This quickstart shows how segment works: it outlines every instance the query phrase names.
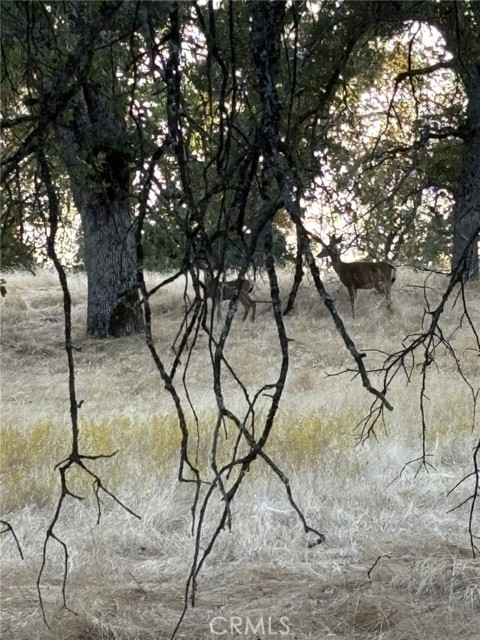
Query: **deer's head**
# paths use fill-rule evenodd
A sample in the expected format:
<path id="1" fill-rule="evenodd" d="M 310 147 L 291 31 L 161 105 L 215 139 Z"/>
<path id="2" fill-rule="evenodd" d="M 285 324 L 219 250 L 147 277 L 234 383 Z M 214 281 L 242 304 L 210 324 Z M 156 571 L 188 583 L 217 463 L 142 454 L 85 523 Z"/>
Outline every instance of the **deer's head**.
<path id="1" fill-rule="evenodd" d="M 340 251 L 339 246 L 343 239 L 343 234 L 337 238 L 334 234 L 329 237 L 329 245 L 322 243 L 323 247 L 320 253 L 316 254 L 318 258 L 322 258 L 329 257 L 334 260 L 340 260 Z"/>

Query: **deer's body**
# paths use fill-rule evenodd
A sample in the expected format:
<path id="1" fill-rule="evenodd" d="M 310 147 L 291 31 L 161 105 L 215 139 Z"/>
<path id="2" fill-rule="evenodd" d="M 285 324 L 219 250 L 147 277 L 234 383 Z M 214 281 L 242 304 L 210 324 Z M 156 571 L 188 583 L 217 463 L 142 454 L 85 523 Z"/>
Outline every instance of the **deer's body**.
<path id="1" fill-rule="evenodd" d="M 342 237 L 336 238 L 332 236 L 329 245 L 324 245 L 324 249 L 318 254 L 318 257 L 330 257 L 333 268 L 348 291 L 352 310 L 352 316 L 355 317 L 354 312 L 354 306 L 356 291 L 359 289 L 375 289 L 386 297 L 388 309 L 392 312 L 391 300 L 390 296 L 391 288 L 396 279 L 396 269 L 392 264 L 385 262 L 371 262 L 359 261 L 348 263 L 342 262 L 340 254 L 339 247 Z"/>
<path id="2" fill-rule="evenodd" d="M 230 300 L 234 297 L 238 290 L 238 280 L 231 280 L 223 282 L 214 280 L 209 272 L 205 269 L 205 279 L 206 297 L 212 299 L 213 311 L 217 308 L 217 318 L 221 319 L 221 304 L 223 301 Z M 255 321 L 256 311 L 256 301 L 250 295 L 254 287 L 253 283 L 246 279 L 241 282 L 240 291 L 238 297 L 239 302 L 242 304 L 245 310 L 243 321 L 248 317 L 250 310 L 252 310 L 251 322 Z"/>

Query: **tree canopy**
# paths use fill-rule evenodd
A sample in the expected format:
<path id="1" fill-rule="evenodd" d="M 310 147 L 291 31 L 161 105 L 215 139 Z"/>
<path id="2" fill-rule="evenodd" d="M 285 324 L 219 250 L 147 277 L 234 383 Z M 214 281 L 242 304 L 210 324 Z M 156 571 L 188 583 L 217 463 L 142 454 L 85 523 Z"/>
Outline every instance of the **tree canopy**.
<path id="1" fill-rule="evenodd" d="M 116 295 L 134 285 L 134 278 L 120 259 L 110 260 L 113 232 L 104 240 L 107 250 L 97 250 L 99 209 L 112 210 L 128 247 L 129 262 L 136 263 L 133 227 L 143 227 L 149 266 L 180 266 L 202 232 L 219 255 L 226 250 L 232 265 L 255 250 L 248 246 L 266 191 L 270 200 L 278 196 L 259 150 L 261 90 L 257 74 L 260 54 L 252 27 L 252 6 L 247 2 L 209 2 L 132 2 L 4 2 L 2 8 L 3 185 L 2 240 L 5 266 L 30 263 L 46 220 L 36 154 L 41 146 L 50 165 L 60 204 L 60 228 L 72 226 L 76 210 L 82 218 L 81 254 L 94 288 L 100 286 L 98 274 L 102 269 L 127 270 L 119 280 Z M 478 46 L 478 10 L 473 2 L 322 2 L 266 3 L 265 18 L 272 37 L 267 54 L 274 61 L 279 157 L 302 204 L 302 215 L 314 222 L 316 231 L 337 226 L 349 232 L 351 242 L 371 257 L 383 256 L 415 264 L 443 264 L 452 253 L 454 220 L 465 219 L 456 209 L 475 208 L 475 184 L 458 185 L 468 178 L 470 131 L 475 131 Z M 288 239 L 295 225 L 279 202 L 273 223 Z M 468 214 L 472 232 L 479 213 Z"/>

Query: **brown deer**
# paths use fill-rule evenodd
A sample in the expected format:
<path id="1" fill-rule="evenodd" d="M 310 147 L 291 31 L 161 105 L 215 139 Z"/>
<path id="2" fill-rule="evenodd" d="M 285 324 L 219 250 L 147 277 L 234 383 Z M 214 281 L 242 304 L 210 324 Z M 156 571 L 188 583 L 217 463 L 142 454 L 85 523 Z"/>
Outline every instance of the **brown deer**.
<path id="1" fill-rule="evenodd" d="M 238 288 L 238 279 L 234 280 L 229 280 L 224 282 L 213 279 L 211 271 L 207 269 L 203 269 L 205 276 L 205 292 L 206 298 L 211 298 L 213 307 L 212 312 L 217 308 L 217 318 L 221 320 L 221 304 L 223 301 L 230 300 L 237 294 Z M 240 291 L 238 297 L 239 302 L 243 305 L 245 312 L 243 319 L 244 322 L 247 318 L 251 308 L 252 312 L 251 322 L 255 321 L 256 311 L 256 300 L 250 296 L 255 284 L 245 279 L 241 281 Z"/>
<path id="2" fill-rule="evenodd" d="M 392 264 L 385 262 L 371 262 L 359 261 L 347 263 L 342 262 L 340 254 L 339 245 L 342 242 L 343 236 L 337 238 L 333 234 L 330 238 L 328 246 L 322 242 L 324 249 L 316 256 L 319 258 L 330 257 L 333 268 L 338 275 L 342 283 L 347 287 L 350 299 L 352 310 L 352 317 L 355 318 L 354 308 L 355 296 L 358 289 L 375 289 L 386 297 L 388 309 L 392 313 L 392 308 L 390 294 L 391 288 L 396 279 L 396 269 Z"/>

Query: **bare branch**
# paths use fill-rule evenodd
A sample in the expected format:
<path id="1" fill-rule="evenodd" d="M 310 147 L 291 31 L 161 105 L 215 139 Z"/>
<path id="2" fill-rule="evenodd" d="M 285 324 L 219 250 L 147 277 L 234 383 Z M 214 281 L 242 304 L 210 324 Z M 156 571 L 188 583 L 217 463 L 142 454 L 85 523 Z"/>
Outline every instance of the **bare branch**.
<path id="1" fill-rule="evenodd" d="M 0 525 L 4 526 L 5 528 L 4 530 L 0 531 L 0 535 L 5 533 L 10 532 L 13 537 L 17 547 L 19 553 L 22 560 L 24 559 L 23 553 L 20 544 L 13 528 L 11 524 L 8 522 L 2 519 L 0 519 Z"/>

